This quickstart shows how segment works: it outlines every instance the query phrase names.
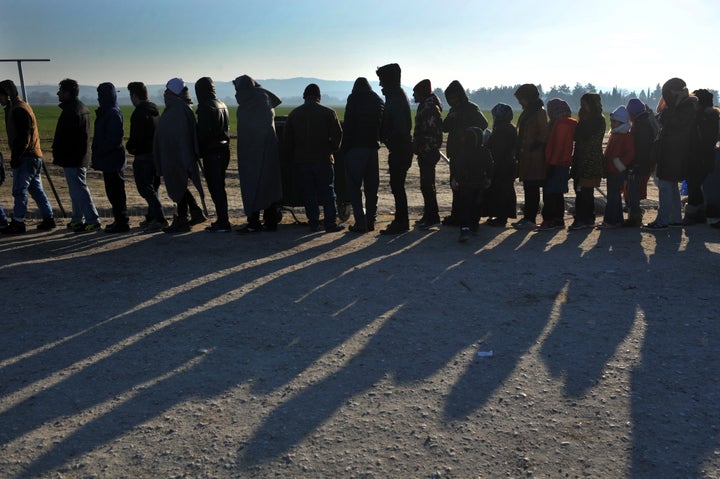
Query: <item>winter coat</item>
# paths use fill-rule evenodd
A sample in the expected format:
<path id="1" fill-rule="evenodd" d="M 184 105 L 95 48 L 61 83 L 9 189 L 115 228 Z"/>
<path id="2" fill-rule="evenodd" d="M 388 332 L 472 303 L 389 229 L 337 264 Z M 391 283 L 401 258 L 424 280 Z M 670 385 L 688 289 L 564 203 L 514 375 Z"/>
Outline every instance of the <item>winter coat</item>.
<path id="1" fill-rule="evenodd" d="M 714 169 L 715 147 L 718 140 L 718 135 L 720 116 L 720 112 L 717 108 L 709 107 L 703 107 L 696 112 L 696 132 L 691 150 L 691 154 L 688 172 L 688 177 L 695 178 L 704 178 Z"/>
<path id="2" fill-rule="evenodd" d="M 413 134 L 413 150 L 415 154 L 422 155 L 426 153 L 434 151 L 436 156 L 442 144 L 443 139 L 442 118 L 442 105 L 438 97 L 434 94 L 431 94 L 418 105 L 415 118 L 415 126 Z"/>
<path id="3" fill-rule="evenodd" d="M 244 211 L 247 216 L 265 209 L 281 200 L 283 195 L 281 167 L 278 140 L 274 125 L 274 108 L 281 103 L 279 98 L 263 88 L 249 76 L 244 75 L 235 80 L 237 108 L 237 144 L 238 168 Z"/>
<path id="4" fill-rule="evenodd" d="M 384 108 L 384 101 L 372 89 L 366 78 L 357 78 L 352 91 L 347 100 L 343 125 L 342 150 L 347 151 L 353 148 L 365 147 L 378 149 Z"/>
<path id="5" fill-rule="evenodd" d="M 545 158 L 547 165 L 568 167 L 571 166 L 574 143 L 574 136 L 578 121 L 569 117 L 565 117 L 557 120 L 552 127 L 545 149 Z"/>
<path id="6" fill-rule="evenodd" d="M 449 103 L 450 108 L 446 117 L 443 121 L 443 131 L 448 133 L 446 148 L 447 154 L 450 159 L 460 153 L 460 138 L 467 128 L 475 127 L 485 130 L 488 126 L 487 120 L 482 113 L 477 105 L 469 101 L 466 91 L 459 82 L 455 80 L 446 89 L 444 93 L 447 99 L 448 96 L 458 98 L 454 103 Z"/>
<path id="7" fill-rule="evenodd" d="M 460 138 L 460 146 L 459 153 L 450 163 L 450 170 L 451 178 L 458 183 L 459 190 L 473 191 L 478 189 L 483 190 L 487 189 L 491 183 L 493 164 L 492 156 L 489 149 L 483 146 L 483 129 L 477 127 L 473 127 L 465 130 Z"/>
<path id="8" fill-rule="evenodd" d="M 605 160 L 605 171 L 609 174 L 616 174 L 621 173 L 614 164 L 614 159 L 619 158 L 622 163 L 626 167 L 633 163 L 634 159 L 634 142 L 631 132 L 624 133 L 613 131 L 610 135 L 604 154 Z"/>
<path id="9" fill-rule="evenodd" d="M 116 87 L 111 83 L 104 83 L 98 86 L 98 95 L 99 107 L 96 111 L 96 115 L 92 145 L 92 167 L 96 170 L 111 173 L 121 172 L 126 166 L 125 149 L 123 145 L 123 117 L 118 105 Z"/>
<path id="10" fill-rule="evenodd" d="M 285 124 L 284 137 L 285 145 L 293 163 L 302 163 L 333 162 L 333 153 L 338 150 L 342 139 L 342 128 L 334 110 L 321 104 L 317 100 L 307 99 L 304 104 L 291 111 Z"/>
<path id="11" fill-rule="evenodd" d="M 536 99 L 524 108 L 518 120 L 518 147 L 517 151 L 518 169 L 518 176 L 521 181 L 536 181 L 545 179 L 546 168 L 544 155 L 548 134 L 548 121 L 546 112 L 540 99 Z"/>
<path id="12" fill-rule="evenodd" d="M 679 182 L 686 179 L 696 125 L 695 118 L 696 113 L 695 102 L 690 97 L 686 96 L 669 103 L 666 99 L 667 106 L 660 114 L 661 129 L 654 146 L 657 163 L 657 177 L 663 180 Z"/>
<path id="13" fill-rule="evenodd" d="M 53 163 L 58 166 L 71 168 L 88 167 L 90 163 L 91 155 L 90 143 L 91 129 L 90 113 L 87 107 L 79 100 L 75 99 L 61 103 L 60 107 L 62 111 L 58 119 L 52 145 Z"/>
<path id="14" fill-rule="evenodd" d="M 634 152 L 634 160 L 630 166 L 640 178 L 650 174 L 654 166 L 654 162 L 652 153 L 652 149 L 656 134 L 650 121 L 649 117 L 649 113 L 642 113 L 632 120 L 631 134 L 633 138 Z"/>
<path id="15" fill-rule="evenodd" d="M 33 157 L 42 158 L 42 152 L 40 146 L 40 139 L 37 127 L 37 122 L 33 111 L 30 105 L 20 99 L 16 86 L 11 80 L 5 80 L 0 83 L 0 88 L 8 94 L 9 103 L 5 108 L 5 123 L 11 155 L 11 169 L 19 168 L 22 157 Z"/>
<path id="16" fill-rule="evenodd" d="M 515 151 L 517 139 L 517 131 L 514 125 L 510 122 L 512 116 L 503 122 L 494 121 L 492 132 L 486 144 L 491 153 L 493 160 L 493 169 L 491 185 L 487 192 L 485 205 L 484 215 L 492 217 L 511 218 L 516 218 L 517 203 L 514 186 L 514 181 L 516 177 L 517 167 L 515 156 Z"/>
<path id="17" fill-rule="evenodd" d="M 602 111 L 602 106 L 599 95 L 592 93 L 582 95 L 588 105 L 588 110 L 580 109 L 579 120 L 575 133 L 575 146 L 573 158 L 571 175 L 575 180 L 577 185 L 588 188 L 594 188 L 600 186 L 604 167 L 603 142 L 605 134 L 606 124 Z"/>
<path id="18" fill-rule="evenodd" d="M 189 95 L 186 87 L 179 97 L 167 89 L 164 96 L 165 102 L 165 108 L 157 123 L 153 146 L 153 153 L 157 174 L 163 177 L 168 195 L 175 203 L 179 203 L 187 191 L 188 179 L 199 177 L 199 168 L 198 164 L 199 150 L 197 139 L 195 115 L 189 105 Z"/>
<path id="19" fill-rule="evenodd" d="M 152 154 L 153 150 L 153 143 L 156 126 L 159 118 L 159 110 L 155 103 L 148 101 L 141 101 L 137 105 L 131 115 L 130 122 L 130 133 L 129 138 L 126 144 L 126 151 L 132 155 L 139 155 Z"/>
<path id="20" fill-rule="evenodd" d="M 196 111 L 197 119 L 197 133 L 200 157 L 205 158 L 211 155 L 222 154 L 229 155 L 230 149 L 229 138 L 229 116 L 227 106 L 217 98 L 215 88 L 211 78 L 203 77 L 196 82 L 195 89 L 198 103 Z"/>
<path id="21" fill-rule="evenodd" d="M 386 145 L 389 150 L 407 151 L 411 151 L 412 139 L 411 133 L 412 125 L 412 119 L 408 97 L 403 89 L 398 84 L 397 86 L 383 87 L 382 92 L 385 97 L 385 107 L 381 125 L 381 130 L 380 134 L 382 142 Z"/>

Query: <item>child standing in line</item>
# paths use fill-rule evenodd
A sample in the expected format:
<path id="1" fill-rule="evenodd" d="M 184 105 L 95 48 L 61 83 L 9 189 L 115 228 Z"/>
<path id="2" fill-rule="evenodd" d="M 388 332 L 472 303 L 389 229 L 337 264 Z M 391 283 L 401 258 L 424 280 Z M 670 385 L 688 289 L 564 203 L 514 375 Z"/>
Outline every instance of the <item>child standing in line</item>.
<path id="1" fill-rule="evenodd" d="M 569 171 L 573 153 L 574 137 L 578 121 L 572 118 L 569 104 L 562 99 L 556 98 L 548 102 L 547 109 L 550 120 L 549 124 L 550 134 L 545 149 L 546 171 L 546 178 L 543 188 L 543 207 L 542 212 L 543 220 L 538 230 L 550 230 L 564 228 L 564 215 L 565 211 L 564 194 L 568 192 Z"/>
<path id="2" fill-rule="evenodd" d="M 611 126 L 611 132 L 605 152 L 605 166 L 607 181 L 607 202 L 603 221 L 597 228 L 604 229 L 611 229 L 621 227 L 623 223 L 622 200 L 622 189 L 627 177 L 627 167 L 634 161 L 634 144 L 630 128 L 630 116 L 625 106 L 620 106 L 610 114 Z"/>
<path id="3" fill-rule="evenodd" d="M 486 145 L 492 154 L 493 162 L 493 170 L 491 186 L 486 192 L 486 204 L 484 209 L 489 218 L 486 223 L 488 226 L 505 227 L 508 218 L 516 218 L 517 204 L 514 182 L 517 175 L 517 165 L 515 154 L 517 139 L 517 130 L 512 123 L 513 111 L 509 105 L 499 103 L 492 109 L 493 123 L 493 128 Z"/>

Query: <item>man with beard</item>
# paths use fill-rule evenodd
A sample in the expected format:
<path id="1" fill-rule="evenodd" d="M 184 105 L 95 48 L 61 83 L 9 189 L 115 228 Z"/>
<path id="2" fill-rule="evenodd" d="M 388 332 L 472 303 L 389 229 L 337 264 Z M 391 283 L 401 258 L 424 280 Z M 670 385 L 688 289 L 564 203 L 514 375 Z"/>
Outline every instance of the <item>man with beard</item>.
<path id="1" fill-rule="evenodd" d="M 380 231 L 380 234 L 390 235 L 403 233 L 409 230 L 408 205 L 407 196 L 405 190 L 405 180 L 413 157 L 411 132 L 412 122 L 408 98 L 401 86 L 401 67 L 394 63 L 385 65 L 377 69 L 376 73 L 379 78 L 385 100 L 385 108 L 381 128 L 381 139 L 389 151 L 388 161 L 391 191 L 394 197 L 395 205 L 395 215 L 393 220 L 386 229 Z"/>
<path id="2" fill-rule="evenodd" d="M 461 139 L 466 129 L 476 127 L 484 131 L 488 127 L 488 122 L 476 104 L 469 101 L 466 91 L 458 80 L 454 80 L 449 84 L 444 93 L 450 109 L 443 123 L 443 131 L 448 132 L 446 148 L 447 155 L 452 163 L 453 158 L 461 154 Z M 457 212 L 455 194 L 453 190 L 453 196 L 451 214 L 443 219 L 442 225 L 459 226 L 460 222 Z"/>

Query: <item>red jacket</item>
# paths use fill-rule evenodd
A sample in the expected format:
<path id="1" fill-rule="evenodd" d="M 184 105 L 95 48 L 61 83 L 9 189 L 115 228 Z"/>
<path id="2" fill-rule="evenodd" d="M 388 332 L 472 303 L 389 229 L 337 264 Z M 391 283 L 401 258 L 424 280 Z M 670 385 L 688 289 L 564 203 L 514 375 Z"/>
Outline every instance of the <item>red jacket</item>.
<path id="1" fill-rule="evenodd" d="M 631 132 L 623 133 L 611 132 L 604 154 L 607 173 L 615 174 L 620 173 L 613 163 L 614 158 L 620 158 L 621 161 L 626 167 L 634 161 L 634 142 Z"/>
<path id="2" fill-rule="evenodd" d="M 570 166 L 572 160 L 575 131 L 578 121 L 569 117 L 565 117 L 557 119 L 553 126 L 548 139 L 545 150 L 546 165 L 561 166 L 566 167 Z"/>

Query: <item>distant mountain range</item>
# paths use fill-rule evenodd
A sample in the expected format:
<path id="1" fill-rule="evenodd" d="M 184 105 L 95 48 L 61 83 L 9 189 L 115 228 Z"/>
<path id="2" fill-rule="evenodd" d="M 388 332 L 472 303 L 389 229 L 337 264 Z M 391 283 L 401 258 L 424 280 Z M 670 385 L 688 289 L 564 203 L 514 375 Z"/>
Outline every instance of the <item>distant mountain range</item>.
<path id="1" fill-rule="evenodd" d="M 303 103 L 302 94 L 306 86 L 311 83 L 317 84 L 320 88 L 322 96 L 322 103 L 337 106 L 345 106 L 347 96 L 351 93 L 354 81 L 326 80 L 311 78 L 299 77 L 287 79 L 260 79 L 256 80 L 264 87 L 275 94 L 283 100 L 283 105 L 298 105 Z M 29 103 L 34 104 L 57 104 L 57 85 L 33 85 L 26 87 Z M 236 104 L 234 87 L 232 82 L 218 82 L 215 85 L 218 97 L 230 106 Z M 90 105 L 97 104 L 96 85 L 80 85 L 80 96 L 83 102 Z M 152 101 L 159 103 L 163 103 L 164 84 L 149 84 L 147 88 Z M 126 85 L 116 85 L 118 89 L 118 103 L 127 105 L 131 104 Z M 369 81 L 376 93 L 382 94 L 378 81 Z M 192 98 L 195 100 L 194 83 L 187 83 Z M 412 88 L 403 87 L 411 98 Z"/>

